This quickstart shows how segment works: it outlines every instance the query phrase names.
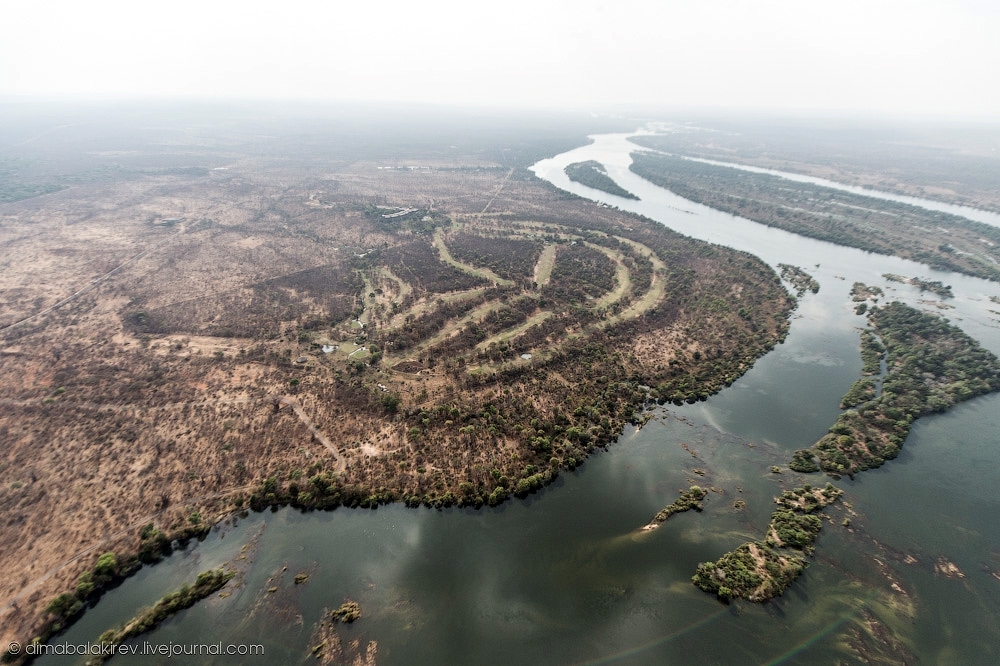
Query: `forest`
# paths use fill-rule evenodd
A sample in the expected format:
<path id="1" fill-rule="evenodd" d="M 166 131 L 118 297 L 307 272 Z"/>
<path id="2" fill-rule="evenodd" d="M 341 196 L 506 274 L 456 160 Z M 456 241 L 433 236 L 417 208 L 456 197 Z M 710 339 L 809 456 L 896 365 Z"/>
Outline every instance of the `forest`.
<path id="1" fill-rule="evenodd" d="M 907 204 L 868 197 L 814 184 L 797 182 L 769 174 L 752 172 L 669 155 L 636 152 L 630 169 L 640 176 L 689 200 L 763 224 L 806 236 L 879 254 L 893 255 L 926 264 L 933 268 L 957 272 L 1000 282 L 1000 229 L 951 214 L 933 211 Z"/>

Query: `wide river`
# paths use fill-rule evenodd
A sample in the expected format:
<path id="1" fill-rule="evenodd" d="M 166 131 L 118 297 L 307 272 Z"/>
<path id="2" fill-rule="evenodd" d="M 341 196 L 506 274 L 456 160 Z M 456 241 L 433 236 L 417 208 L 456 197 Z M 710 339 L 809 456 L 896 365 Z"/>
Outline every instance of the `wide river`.
<path id="1" fill-rule="evenodd" d="M 937 312 L 937 298 L 880 277 L 887 272 L 944 280 L 956 293 L 942 313 L 995 353 L 1000 353 L 999 305 L 990 302 L 1000 285 L 817 241 L 763 226 L 683 200 L 627 171 L 633 146 L 624 135 L 600 135 L 593 143 L 536 164 L 534 173 L 565 190 L 653 218 L 687 235 L 752 252 L 773 266 L 782 261 L 804 267 L 821 283 L 821 291 L 802 298 L 787 339 L 731 387 L 699 405 L 662 409 L 642 430 L 628 429 L 616 444 L 531 498 L 488 510 L 410 510 L 400 506 L 306 514 L 286 509 L 254 514 L 216 529 L 207 539 L 126 581 L 85 614 L 57 643 L 86 643 L 207 569 L 235 560 L 243 571 L 230 596 L 204 601 L 135 643 L 264 644 L 265 657 L 115 657 L 119 664 L 313 664 L 314 629 L 324 608 L 337 608 L 347 597 L 361 603 L 362 620 L 338 630 L 343 643 L 378 641 L 377 663 L 384 665 L 521 664 L 807 664 L 864 663 L 847 645 L 878 645 L 861 627 L 884 626 L 899 642 L 888 654 L 904 658 L 908 649 L 922 664 L 1000 664 L 1000 581 L 989 573 L 1000 569 L 1000 449 L 1000 395 L 985 396 L 917 422 L 899 458 L 876 470 L 836 482 L 855 514 L 845 528 L 845 507 L 832 510 L 809 568 L 783 598 L 771 603 L 722 605 L 689 583 L 696 566 L 764 533 L 775 495 L 801 481 L 795 473 L 771 474 L 771 465 L 785 466 L 792 450 L 810 445 L 835 422 L 840 397 L 859 375 L 858 329 L 864 325 L 847 297 L 854 280 L 881 286 L 889 297 Z M 562 171 L 568 163 L 595 159 L 640 201 L 625 200 L 570 182 Z M 651 533 L 637 530 L 692 483 L 713 487 L 703 512 L 679 514 Z M 955 564 L 963 575 L 943 576 L 934 565 Z M 302 586 L 291 581 L 299 571 L 310 575 Z M 79 662 L 50 656 L 40 664 Z"/>

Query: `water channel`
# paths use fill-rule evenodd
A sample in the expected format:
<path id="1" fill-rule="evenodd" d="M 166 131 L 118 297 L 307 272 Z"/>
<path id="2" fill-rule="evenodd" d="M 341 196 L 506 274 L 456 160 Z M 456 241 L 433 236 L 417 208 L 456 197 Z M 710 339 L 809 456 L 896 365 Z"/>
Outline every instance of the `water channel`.
<path id="1" fill-rule="evenodd" d="M 363 619 L 338 629 L 343 642 L 376 640 L 379 664 L 804 664 L 863 663 L 847 643 L 875 646 L 861 629 L 878 623 L 896 636 L 896 657 L 910 650 L 922 664 L 996 664 L 1000 658 L 1000 583 L 989 572 L 1000 568 L 999 450 L 1000 395 L 986 396 L 917 422 L 899 458 L 876 470 L 836 482 L 856 516 L 839 506 L 820 537 L 812 564 L 784 597 L 772 603 L 722 605 L 689 583 L 696 566 L 764 533 L 775 495 L 803 480 L 795 473 L 772 474 L 771 465 L 786 465 L 791 451 L 812 444 L 836 420 L 839 398 L 859 375 L 858 329 L 864 325 L 847 297 L 854 280 L 882 287 L 889 297 L 935 311 L 938 298 L 881 278 L 887 272 L 944 280 L 956 293 L 944 315 L 995 353 L 1000 353 L 999 307 L 987 298 L 1000 293 L 1000 285 L 802 237 L 760 225 L 683 200 L 627 171 L 634 146 L 624 135 L 601 135 L 591 144 L 534 165 L 536 175 L 581 196 L 648 216 L 688 235 L 755 253 L 773 266 L 782 261 L 804 267 L 822 284 L 819 294 L 806 294 L 794 315 L 789 338 L 730 388 L 700 404 L 660 410 L 641 430 L 628 429 L 616 444 L 529 499 L 482 511 L 386 508 L 305 514 L 287 509 L 250 515 L 217 528 L 206 540 L 139 574 L 108 594 L 56 643 L 88 642 L 207 569 L 236 559 L 242 572 L 229 597 L 206 600 L 144 637 L 138 643 L 262 643 L 267 657 L 115 657 L 117 664 L 312 663 L 313 630 L 323 611 L 351 598 L 361 604 Z M 639 201 L 620 199 L 569 181 L 562 170 L 568 163 L 597 159 L 620 185 L 639 196 Z M 702 513 L 679 514 L 651 533 L 637 530 L 692 483 L 713 487 Z M 956 565 L 965 577 L 946 577 L 933 569 L 941 559 Z M 76 663 L 66 658 L 45 658 L 39 664 Z M 305 585 L 291 582 L 299 571 L 310 575 Z"/>

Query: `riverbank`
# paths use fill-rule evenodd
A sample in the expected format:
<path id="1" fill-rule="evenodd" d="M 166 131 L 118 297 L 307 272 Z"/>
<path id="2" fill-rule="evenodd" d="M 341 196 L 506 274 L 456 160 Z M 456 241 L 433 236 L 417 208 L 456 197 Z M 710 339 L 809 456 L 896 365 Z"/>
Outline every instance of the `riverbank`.
<path id="1" fill-rule="evenodd" d="M 405 174 L 361 166 L 339 172 L 354 192 L 352 201 L 317 212 L 305 180 L 283 191 L 281 205 L 301 216 L 298 228 L 314 230 L 291 237 L 259 223 L 250 238 L 243 227 L 203 223 L 170 240 L 184 245 L 214 239 L 190 265 L 165 244 L 113 277 L 139 295 L 116 301 L 118 282 L 101 284 L 83 301 L 9 333 L 20 352 L 0 356 L 11 404 L 0 421 L 14 436 L 6 453 L 10 469 L 22 470 L 0 494 L 18 520 L 0 547 L 0 559 L 13 573 L 2 586 L 6 604 L 3 627 L 11 639 L 29 640 L 65 618 L 45 611 L 51 599 L 76 589 L 78 576 L 99 557 L 93 545 L 119 533 L 121 537 L 101 549 L 129 561 L 145 547 L 139 533 L 147 523 L 168 536 L 184 525 L 204 527 L 238 509 L 288 505 L 306 509 L 373 507 L 399 501 L 409 506 L 493 506 L 537 491 L 614 441 L 647 405 L 698 402 L 728 386 L 784 339 L 793 302 L 768 266 L 750 255 L 682 237 L 650 220 L 562 196 L 525 173 L 434 170 L 420 175 L 420 194 L 435 193 L 435 210 L 419 218 L 367 218 L 363 202 L 390 184 L 417 196 Z M 176 276 L 149 283 L 138 269 L 179 266 L 243 285 L 220 294 L 186 297 L 191 283 Z M 214 183 L 187 183 L 192 210 L 206 218 L 225 196 Z M 254 256 L 269 243 L 282 248 L 285 264 L 278 277 L 253 277 Z M 475 309 L 451 315 L 450 303 L 468 293 L 481 300 Z M 352 247 L 386 246 L 378 252 L 333 252 L 327 236 Z M 122 234 L 149 234 L 147 224 L 122 221 Z M 484 267 L 510 283 L 484 289 Z M 433 225 L 437 244 L 410 224 Z M 447 202 L 456 187 L 476 196 Z M 363 360 L 346 351 L 362 346 L 370 352 Z M 537 285 L 531 277 L 548 272 L 547 284 Z M 106 445 L 123 455 L 102 455 Z M 338 353 L 321 351 L 333 341 Z"/>

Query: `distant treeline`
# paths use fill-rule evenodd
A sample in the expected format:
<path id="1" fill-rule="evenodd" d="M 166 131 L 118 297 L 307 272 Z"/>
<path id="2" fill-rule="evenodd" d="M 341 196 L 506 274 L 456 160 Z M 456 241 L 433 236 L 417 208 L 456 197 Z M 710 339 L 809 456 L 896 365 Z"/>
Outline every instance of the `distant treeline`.
<path id="1" fill-rule="evenodd" d="M 705 163 L 680 157 L 639 152 L 633 154 L 632 172 L 689 200 L 769 226 L 780 228 L 793 233 L 885 255 L 894 255 L 924 263 L 933 268 L 958 272 L 1000 282 L 1000 232 L 998 228 L 954 215 L 928 210 L 907 204 L 868 197 L 808 183 L 795 182 L 778 176 Z"/>

